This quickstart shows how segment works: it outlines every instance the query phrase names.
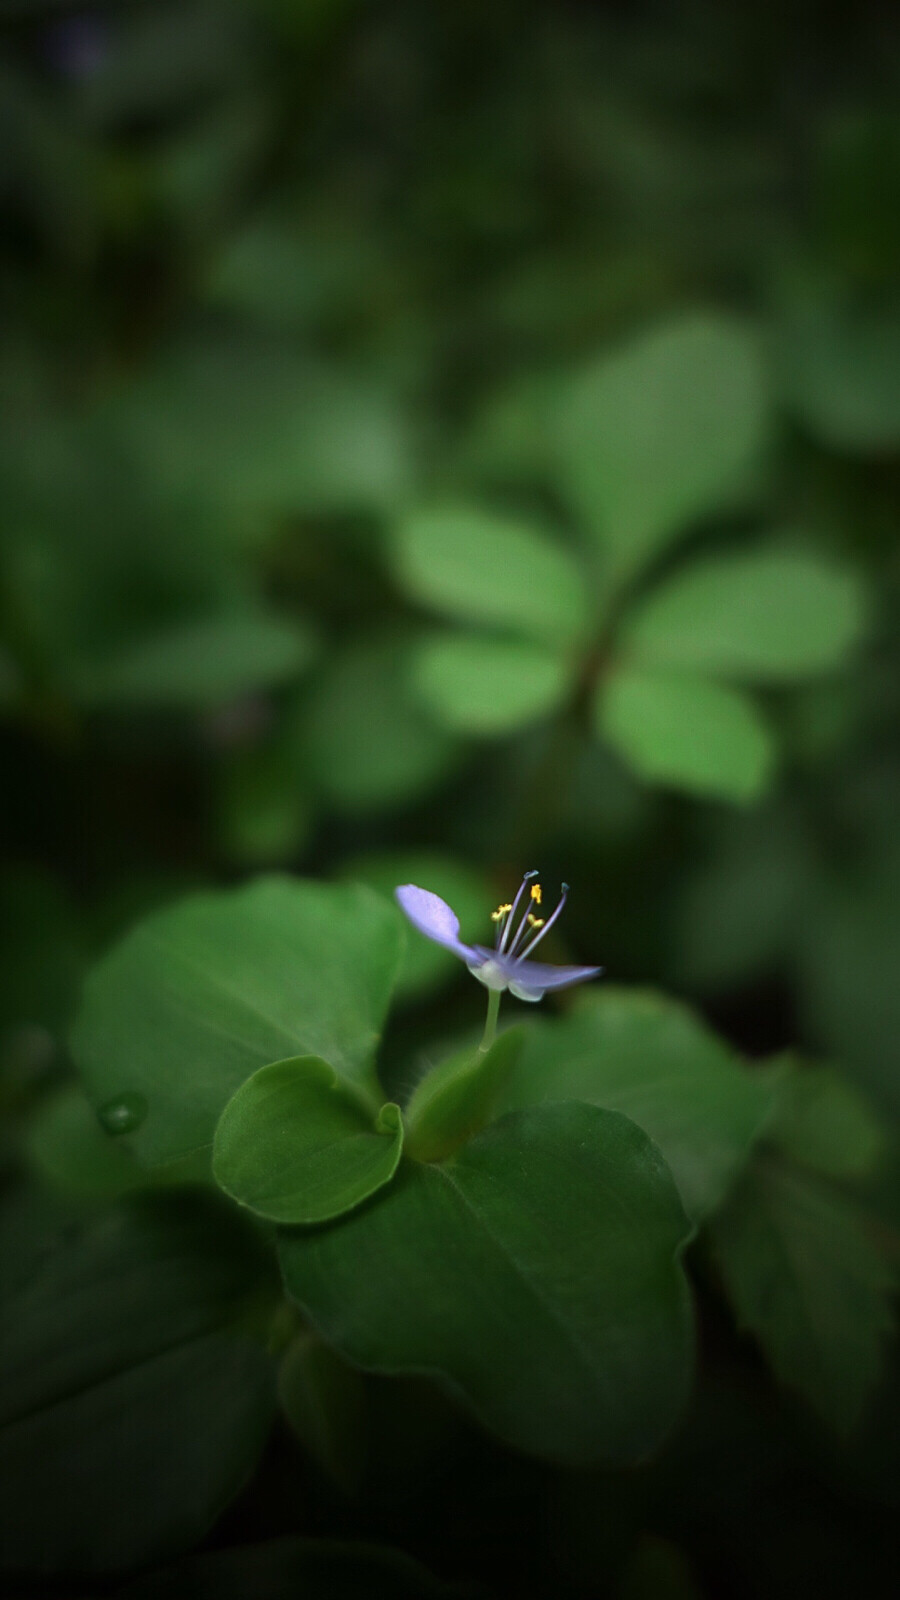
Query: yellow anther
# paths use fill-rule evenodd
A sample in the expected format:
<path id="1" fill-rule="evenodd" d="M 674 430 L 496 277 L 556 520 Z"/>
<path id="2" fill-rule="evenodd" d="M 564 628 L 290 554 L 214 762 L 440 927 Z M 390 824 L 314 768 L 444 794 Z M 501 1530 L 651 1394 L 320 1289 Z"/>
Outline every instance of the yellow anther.
<path id="1" fill-rule="evenodd" d="M 529 913 L 527 917 L 527 921 L 530 926 L 537 929 L 544 926 L 544 920 L 537 918 L 532 914 Z"/>
<path id="2" fill-rule="evenodd" d="M 495 911 L 491 913 L 491 917 L 495 922 L 500 920 L 509 913 L 512 909 L 511 903 L 506 903 L 500 905 Z"/>
<path id="3" fill-rule="evenodd" d="M 533 901 L 540 905 L 542 900 L 542 891 L 540 883 L 531 886 L 530 893 Z"/>

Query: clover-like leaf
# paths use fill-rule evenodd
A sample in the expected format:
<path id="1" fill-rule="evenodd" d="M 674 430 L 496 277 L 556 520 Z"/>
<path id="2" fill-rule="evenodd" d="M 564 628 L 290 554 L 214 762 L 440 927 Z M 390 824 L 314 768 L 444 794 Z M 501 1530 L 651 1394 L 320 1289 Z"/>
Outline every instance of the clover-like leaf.
<path id="1" fill-rule="evenodd" d="M 678 1257 L 690 1230 L 668 1170 L 651 1140 L 626 1117 L 591 1106 L 570 1104 L 536 1107 L 495 1121 L 445 1164 L 404 1163 L 380 1197 L 325 1229 L 282 1231 L 279 1248 L 287 1291 L 331 1342 L 358 1365 L 383 1372 L 430 1372 L 460 1395 L 488 1429 L 526 1451 L 574 1464 L 639 1460 L 664 1439 L 684 1406 L 692 1368 L 692 1320 L 686 1281 Z"/>
<path id="2" fill-rule="evenodd" d="M 399 959 L 401 930 L 395 909 L 365 887 L 295 881 L 273 875 L 239 889 L 193 896 L 148 918 L 115 946 L 89 977 L 72 1039 L 72 1049 L 93 1105 L 110 1113 L 118 1104 L 141 1108 L 122 1124 L 138 1157 L 153 1166 L 208 1152 L 220 1114 L 233 1093 L 256 1068 L 294 1055 L 322 1055 L 342 1078 L 364 1089 L 376 1110 L 382 1099 L 372 1060 Z"/>
<path id="3" fill-rule="evenodd" d="M 625 666 L 617 668 L 600 688 L 595 710 L 598 731 L 606 736 L 633 768 L 649 781 L 697 795 L 740 802 L 752 801 L 764 791 L 772 774 L 775 753 L 769 732 L 752 699 L 737 689 L 699 677 L 683 676 Z"/>
<path id="4" fill-rule="evenodd" d="M 641 605 L 621 636 L 631 655 L 648 664 L 746 681 L 778 681 L 802 678 L 837 665 L 859 639 L 865 618 L 865 595 L 856 573 L 816 554 L 792 549 L 763 548 L 749 553 L 729 552 L 692 563 L 667 581 Z"/>
<path id="5" fill-rule="evenodd" d="M 412 664 L 411 684 L 420 701 L 441 725 L 455 732 L 491 738 L 546 716 L 563 698 L 571 674 L 564 655 L 532 642 L 448 632 L 430 639 L 420 647 Z"/>
<path id="6" fill-rule="evenodd" d="M 322 1222 L 349 1210 L 390 1180 L 399 1162 L 403 1141 L 403 1125 L 399 1107 L 388 1103 L 375 1117 L 364 1099 L 340 1079 L 328 1063 L 313 1055 L 273 1062 L 252 1073 L 226 1105 L 216 1129 L 213 1153 L 213 1174 L 220 1187 L 241 1205 L 269 1220 L 290 1224 Z"/>

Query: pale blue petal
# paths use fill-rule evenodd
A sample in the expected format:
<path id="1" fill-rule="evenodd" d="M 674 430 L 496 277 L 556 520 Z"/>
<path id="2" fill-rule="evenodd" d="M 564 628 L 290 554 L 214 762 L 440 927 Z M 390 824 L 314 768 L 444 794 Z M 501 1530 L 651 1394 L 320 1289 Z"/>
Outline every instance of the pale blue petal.
<path id="1" fill-rule="evenodd" d="M 510 990 L 517 998 L 533 1001 L 541 998 L 545 992 L 563 988 L 588 980 L 602 973 L 603 967 L 570 965 L 558 966 L 499 954 L 481 947 L 476 947 L 480 955 L 491 958 L 506 975 Z"/>
<path id="2" fill-rule="evenodd" d="M 459 940 L 459 920 L 451 907 L 436 894 L 408 883 L 395 889 L 395 897 L 407 917 L 416 929 L 426 937 L 451 951 L 463 961 L 478 963 L 479 957 L 475 948 L 466 945 Z"/>

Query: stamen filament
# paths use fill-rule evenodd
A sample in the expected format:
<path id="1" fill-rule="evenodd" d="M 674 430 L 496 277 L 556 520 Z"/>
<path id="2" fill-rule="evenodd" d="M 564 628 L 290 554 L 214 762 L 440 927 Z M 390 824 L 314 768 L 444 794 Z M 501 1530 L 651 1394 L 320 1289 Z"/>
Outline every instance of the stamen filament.
<path id="1" fill-rule="evenodd" d="M 561 897 L 557 906 L 551 916 L 540 927 L 534 937 L 519 953 L 520 959 L 525 959 L 533 951 L 536 946 L 551 928 L 561 913 L 566 901 L 569 887 L 566 883 L 561 886 Z"/>
<path id="2" fill-rule="evenodd" d="M 501 939 L 497 947 L 500 953 L 504 953 L 507 948 L 510 932 L 516 912 L 526 887 L 533 879 L 538 877 L 539 873 L 535 870 L 527 872 L 524 876 L 511 908 L 508 918 L 504 925 Z"/>

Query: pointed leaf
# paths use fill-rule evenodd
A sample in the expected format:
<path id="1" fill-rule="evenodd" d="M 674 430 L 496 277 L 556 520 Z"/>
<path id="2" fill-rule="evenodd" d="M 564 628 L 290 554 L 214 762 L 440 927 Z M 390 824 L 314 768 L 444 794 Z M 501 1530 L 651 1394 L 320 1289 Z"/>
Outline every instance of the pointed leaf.
<path id="1" fill-rule="evenodd" d="M 488 1429 L 521 1449 L 574 1464 L 640 1459 L 670 1431 L 685 1402 L 692 1361 L 691 1313 L 685 1278 L 677 1259 L 689 1230 L 668 1170 L 645 1134 L 620 1115 L 572 1103 L 537 1108 L 505 1117 L 478 1135 L 445 1165 L 403 1164 L 394 1182 L 374 1202 L 324 1230 L 282 1232 L 279 1248 L 287 1290 L 331 1342 L 358 1365 L 384 1372 L 431 1372 L 460 1394 Z"/>
<path id="2" fill-rule="evenodd" d="M 867 1233 L 853 1203 L 811 1175 L 770 1158 L 756 1162 L 713 1223 L 713 1242 L 738 1323 L 756 1336 L 780 1381 L 797 1390 L 822 1417 L 842 1433 L 852 1430 L 881 1373 L 883 1346 L 893 1323 L 889 1303 L 895 1288 L 894 1275 Z"/>
<path id="3" fill-rule="evenodd" d="M 733 1051 L 683 1004 L 649 991 L 623 989 L 608 985 L 596 994 L 579 1000 L 563 1021 L 537 1023 L 529 1028 L 522 1056 L 515 1063 L 500 1103 L 502 1110 L 565 1100 L 586 1102 L 626 1114 L 653 1139 L 671 1171 L 688 1215 L 697 1221 L 717 1203 L 749 1154 L 749 1149 L 776 1105 L 779 1083 L 776 1073 L 748 1070 Z"/>

